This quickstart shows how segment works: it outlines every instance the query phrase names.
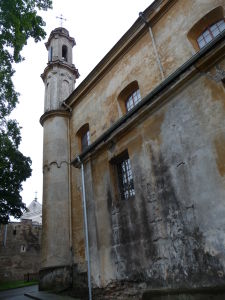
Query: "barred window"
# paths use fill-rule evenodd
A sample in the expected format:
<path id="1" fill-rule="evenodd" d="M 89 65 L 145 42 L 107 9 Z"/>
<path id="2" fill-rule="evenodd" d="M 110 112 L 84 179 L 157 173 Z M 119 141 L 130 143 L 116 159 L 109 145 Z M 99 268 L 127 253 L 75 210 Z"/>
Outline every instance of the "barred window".
<path id="1" fill-rule="evenodd" d="M 119 189 L 121 197 L 122 200 L 126 200 L 134 196 L 135 194 L 133 179 L 133 175 L 132 173 L 130 160 L 127 152 L 122 156 L 121 156 L 117 163 L 118 181 L 119 185 Z"/>
<path id="2" fill-rule="evenodd" d="M 204 31 L 197 39 L 198 44 L 200 49 L 204 47 L 204 46 L 210 42 L 224 30 L 225 30 L 225 23 L 224 19 L 223 19 L 219 21 L 206 28 Z"/>
<path id="3" fill-rule="evenodd" d="M 137 103 L 141 101 L 141 99 L 140 90 L 138 89 L 136 90 L 130 95 L 128 97 L 126 101 L 126 110 L 128 111 L 132 109 Z"/>

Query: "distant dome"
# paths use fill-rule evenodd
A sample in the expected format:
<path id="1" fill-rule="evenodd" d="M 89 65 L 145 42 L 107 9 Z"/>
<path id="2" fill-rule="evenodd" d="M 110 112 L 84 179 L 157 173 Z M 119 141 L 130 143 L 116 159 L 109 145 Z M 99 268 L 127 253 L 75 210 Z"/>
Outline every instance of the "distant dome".
<path id="1" fill-rule="evenodd" d="M 27 208 L 27 212 L 26 212 L 22 215 L 21 220 L 32 220 L 32 223 L 41 224 L 42 224 L 42 204 L 38 202 L 36 198 L 30 203 L 30 204 Z"/>

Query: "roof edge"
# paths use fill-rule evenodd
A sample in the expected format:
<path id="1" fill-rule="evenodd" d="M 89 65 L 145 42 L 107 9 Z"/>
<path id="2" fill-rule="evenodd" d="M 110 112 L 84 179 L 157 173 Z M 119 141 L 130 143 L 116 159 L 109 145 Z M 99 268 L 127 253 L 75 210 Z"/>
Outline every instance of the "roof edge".
<path id="1" fill-rule="evenodd" d="M 99 79 L 118 58 L 122 54 L 130 48 L 133 44 L 137 37 L 141 36 L 148 29 L 142 18 L 139 16 L 133 24 L 125 33 L 113 47 L 108 52 L 78 86 L 69 96 L 65 101 L 67 105 L 73 105 L 77 99 L 88 92 L 89 90 Z M 164 13 L 169 8 L 178 0 L 155 0 L 151 5 L 144 10 L 143 15 L 147 20 L 149 24 L 154 24 Z M 162 3 L 164 5 L 158 10 L 156 10 Z"/>

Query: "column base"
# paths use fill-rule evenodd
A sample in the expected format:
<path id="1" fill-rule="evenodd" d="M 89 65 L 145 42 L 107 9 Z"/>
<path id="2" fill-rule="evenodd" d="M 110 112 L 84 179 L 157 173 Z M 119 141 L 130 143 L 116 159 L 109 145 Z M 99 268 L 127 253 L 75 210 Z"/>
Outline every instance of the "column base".
<path id="1" fill-rule="evenodd" d="M 70 288 L 72 285 L 72 270 L 71 266 L 66 265 L 68 266 L 55 266 L 43 268 L 39 271 L 39 290 L 42 291 L 61 291 Z"/>

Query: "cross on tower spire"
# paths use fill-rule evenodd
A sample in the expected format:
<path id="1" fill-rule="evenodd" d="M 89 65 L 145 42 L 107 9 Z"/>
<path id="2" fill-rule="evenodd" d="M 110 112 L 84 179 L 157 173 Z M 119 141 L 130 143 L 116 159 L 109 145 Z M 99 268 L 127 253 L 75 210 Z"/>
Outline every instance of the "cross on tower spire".
<path id="1" fill-rule="evenodd" d="M 63 23 L 63 21 L 67 21 L 67 19 L 62 16 L 64 15 L 60 14 L 60 16 L 56 16 L 56 18 L 60 19 L 60 27 L 62 27 Z"/>

